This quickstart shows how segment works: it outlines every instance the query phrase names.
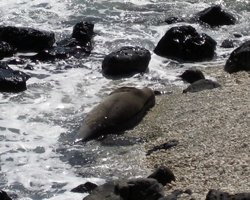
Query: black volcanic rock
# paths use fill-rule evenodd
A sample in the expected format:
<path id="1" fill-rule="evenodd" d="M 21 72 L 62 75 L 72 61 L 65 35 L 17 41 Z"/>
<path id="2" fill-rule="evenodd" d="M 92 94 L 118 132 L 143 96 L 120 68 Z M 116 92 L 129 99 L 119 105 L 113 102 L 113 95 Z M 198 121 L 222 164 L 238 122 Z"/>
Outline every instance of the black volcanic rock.
<path id="1" fill-rule="evenodd" d="M 31 77 L 23 72 L 14 70 L 9 67 L 6 63 L 0 62 L 0 92 L 20 92 L 26 90 L 26 81 Z"/>
<path id="2" fill-rule="evenodd" d="M 187 70 L 178 77 L 182 78 L 182 80 L 188 82 L 188 83 L 192 83 L 201 79 L 205 79 L 205 77 L 201 71 L 196 69 L 189 69 Z"/>
<path id="3" fill-rule="evenodd" d="M 5 191 L 1 190 L 0 191 L 0 200 L 12 200 Z"/>
<path id="4" fill-rule="evenodd" d="M 155 179 L 164 186 L 169 183 L 171 183 L 171 182 L 176 180 L 176 179 L 173 173 L 168 167 L 164 166 L 161 166 L 155 170 L 152 174 L 148 176 L 148 178 L 152 178 Z"/>
<path id="5" fill-rule="evenodd" d="M 161 39 L 154 50 L 155 53 L 160 56 L 177 60 L 184 61 L 199 61 L 210 60 L 214 57 L 216 45 L 216 42 L 209 36 L 204 33 L 200 34 L 191 26 L 180 26 L 178 27 L 174 27 L 167 31 L 165 35 Z"/>
<path id="6" fill-rule="evenodd" d="M 16 49 L 11 46 L 11 45 L 6 42 L 2 41 L 0 41 L 0 59 L 3 59 L 5 57 L 9 57 L 13 55 L 16 51 Z"/>
<path id="7" fill-rule="evenodd" d="M 36 55 L 32 56 L 26 56 L 26 58 L 28 58 L 34 61 L 36 60 L 43 61 L 52 61 L 58 59 L 66 59 L 72 56 L 79 59 L 90 55 L 92 48 L 92 38 L 94 34 L 93 30 L 94 26 L 94 24 L 86 22 L 78 22 L 73 28 L 72 38 L 66 38 L 56 43 L 56 46 L 38 52 Z"/>
<path id="8" fill-rule="evenodd" d="M 225 65 L 224 70 L 229 73 L 232 73 L 240 71 L 250 71 L 250 41 L 248 41 L 244 43 L 239 47 L 237 48 L 230 54 L 230 56 L 227 61 Z"/>
<path id="9" fill-rule="evenodd" d="M 218 83 L 211 80 L 206 79 L 202 79 L 200 80 L 199 80 L 193 83 L 184 90 L 183 89 L 183 93 L 192 92 L 190 93 L 199 92 L 205 90 L 217 88 L 222 86 Z"/>
<path id="10" fill-rule="evenodd" d="M 95 184 L 90 182 L 86 182 L 86 183 L 80 185 L 75 188 L 72 189 L 71 192 L 80 193 L 84 193 L 93 191 L 96 187 L 99 187 Z"/>
<path id="11" fill-rule="evenodd" d="M 158 181 L 154 179 L 150 178 L 140 178 L 138 179 L 132 179 L 124 182 L 120 182 L 117 186 L 116 184 L 115 192 L 120 195 L 121 199 L 126 200 L 157 200 L 162 197 L 164 196 L 163 189 L 162 185 L 158 183 Z"/>
<path id="12" fill-rule="evenodd" d="M 153 147 L 152 149 L 148 150 L 146 155 L 148 156 L 149 155 L 153 153 L 154 152 L 161 150 L 167 150 L 176 146 L 179 144 L 179 141 L 174 139 L 172 140 L 171 140 L 167 142 Z"/>
<path id="13" fill-rule="evenodd" d="M 73 28 L 72 38 L 74 38 L 78 41 L 82 43 L 82 45 L 86 45 L 86 43 L 90 42 L 94 34 L 93 28 L 94 30 L 94 24 L 93 24 L 89 22 L 82 22 L 84 21 L 77 23 Z"/>
<path id="14" fill-rule="evenodd" d="M 124 77 L 132 75 L 138 73 L 142 73 L 147 71 L 149 62 L 151 58 L 151 54 L 150 53 L 147 49 L 136 46 L 137 47 L 125 46 L 105 56 L 105 57 L 102 64 L 102 71 L 104 75 L 104 76 L 111 77 Z"/>
<path id="15" fill-rule="evenodd" d="M 245 193 L 229 194 L 229 193 L 218 190 L 211 189 L 208 193 L 205 200 L 250 200 L 250 193 Z"/>
<path id="16" fill-rule="evenodd" d="M 55 38 L 54 33 L 50 32 L 42 31 L 31 28 L 22 27 L 6 26 L 1 26 L 0 29 L 0 40 L 4 41 L 8 43 L 14 47 L 19 51 L 37 51 L 52 47 L 55 41 Z"/>
<path id="17" fill-rule="evenodd" d="M 90 195 L 89 195 L 82 199 L 84 200 L 120 200 L 120 196 L 117 194 L 115 192 L 116 183 L 114 182 L 108 182 L 104 184 L 100 186 L 99 186 L 92 191 Z"/>
<path id="18" fill-rule="evenodd" d="M 207 24 L 212 27 L 226 25 L 232 25 L 236 23 L 236 18 L 231 14 L 223 10 L 220 5 L 217 5 L 210 7 L 196 14 L 197 19 L 202 22 Z"/>
<path id="19" fill-rule="evenodd" d="M 165 19 L 165 21 L 167 24 L 171 24 L 180 22 L 184 22 L 184 19 L 176 17 L 169 17 Z"/>
<path id="20" fill-rule="evenodd" d="M 224 48 L 233 48 L 234 46 L 234 41 L 230 39 L 228 39 L 224 40 L 221 44 L 221 47 Z"/>

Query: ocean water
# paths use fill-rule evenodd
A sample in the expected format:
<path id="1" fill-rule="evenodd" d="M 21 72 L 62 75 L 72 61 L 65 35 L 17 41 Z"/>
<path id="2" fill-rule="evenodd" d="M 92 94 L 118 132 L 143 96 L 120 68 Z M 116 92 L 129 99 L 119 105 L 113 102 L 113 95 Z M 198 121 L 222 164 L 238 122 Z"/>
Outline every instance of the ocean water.
<path id="1" fill-rule="evenodd" d="M 0 93 L 0 188 L 15 195 L 15 199 L 30 200 L 39 200 L 43 199 L 54 200 L 81 199 L 87 194 L 74 194 L 69 191 L 80 184 L 91 181 L 100 185 L 107 180 L 125 177 L 145 176 L 150 172 L 140 164 L 145 156 L 140 144 L 130 145 L 124 143 L 118 146 L 110 144 L 106 145 L 98 141 L 93 141 L 86 144 L 74 143 L 78 131 L 86 113 L 106 95 L 115 88 L 123 86 L 149 87 L 162 90 L 170 84 L 184 85 L 176 76 L 188 68 L 198 66 L 216 66 L 224 63 L 232 50 L 219 48 L 224 39 L 233 38 L 239 44 L 249 39 L 250 5 L 248 0 L 173 0 L 169 1 L 157 0 L 55 0 L 0 0 L 0 25 L 26 26 L 55 32 L 57 40 L 67 37 L 71 34 L 73 25 L 82 20 L 92 21 L 95 25 L 94 49 L 89 57 L 79 60 L 73 58 L 53 63 L 32 63 L 34 71 L 23 70 L 24 65 L 10 67 L 21 70 L 32 76 L 27 82 L 27 90 L 17 94 Z M 225 26 L 213 29 L 196 24 L 190 24 L 199 31 L 207 33 L 217 41 L 216 57 L 212 61 L 196 63 L 180 63 L 159 57 L 153 54 L 154 47 L 167 30 L 177 24 L 168 25 L 163 22 L 165 18 L 172 16 L 187 17 L 213 4 L 220 4 L 237 17 L 238 23 L 233 26 Z M 149 67 L 149 72 L 143 75 L 139 74 L 132 77 L 118 80 L 112 80 L 104 78 L 101 73 L 101 65 L 104 55 L 125 45 L 138 45 L 146 48 L 152 52 L 152 57 Z M 233 33 L 240 33 L 242 38 L 234 38 Z M 119 139 L 126 138 L 126 134 Z"/>

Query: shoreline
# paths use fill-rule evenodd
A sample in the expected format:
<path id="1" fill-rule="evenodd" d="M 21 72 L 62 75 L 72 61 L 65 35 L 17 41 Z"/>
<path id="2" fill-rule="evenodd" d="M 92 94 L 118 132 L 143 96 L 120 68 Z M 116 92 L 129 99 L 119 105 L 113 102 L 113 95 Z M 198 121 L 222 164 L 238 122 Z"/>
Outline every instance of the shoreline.
<path id="1" fill-rule="evenodd" d="M 192 197 L 196 199 L 205 199 L 207 192 L 211 189 L 219 189 L 231 193 L 250 192 L 250 135 L 249 137 L 250 129 L 250 73 L 246 72 L 241 72 L 233 74 L 229 74 L 221 67 L 213 67 L 201 68 L 205 76 L 214 77 L 223 87 L 194 93 L 182 94 L 183 87 L 174 86 L 169 88 L 174 93 L 167 95 L 157 96 L 155 108 L 151 109 L 140 124 L 129 133 L 143 138 L 147 141 L 144 146 L 146 152 L 153 147 L 164 143 L 170 140 L 175 139 L 179 141 L 178 145 L 168 150 L 162 150 L 155 152 L 144 158 L 144 163 L 148 168 L 152 169 L 162 165 L 169 167 L 175 174 L 177 181 L 165 187 L 166 195 L 177 189 L 191 189 L 193 193 Z"/>

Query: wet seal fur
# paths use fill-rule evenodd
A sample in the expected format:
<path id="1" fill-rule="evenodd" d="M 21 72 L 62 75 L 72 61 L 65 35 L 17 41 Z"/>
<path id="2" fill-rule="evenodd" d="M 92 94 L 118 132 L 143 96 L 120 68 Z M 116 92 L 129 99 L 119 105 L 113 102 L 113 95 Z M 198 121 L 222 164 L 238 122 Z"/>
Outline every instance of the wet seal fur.
<path id="1" fill-rule="evenodd" d="M 145 115 L 148 110 L 155 105 L 155 97 L 154 93 L 151 89 L 147 88 L 139 89 L 131 87 L 123 87 L 115 90 L 108 96 L 98 105 L 95 107 L 88 113 L 80 130 L 80 135 L 84 142 L 85 141 L 92 140 L 104 135 L 111 134 L 119 133 L 128 129 L 130 129 L 137 125 L 142 119 Z"/>

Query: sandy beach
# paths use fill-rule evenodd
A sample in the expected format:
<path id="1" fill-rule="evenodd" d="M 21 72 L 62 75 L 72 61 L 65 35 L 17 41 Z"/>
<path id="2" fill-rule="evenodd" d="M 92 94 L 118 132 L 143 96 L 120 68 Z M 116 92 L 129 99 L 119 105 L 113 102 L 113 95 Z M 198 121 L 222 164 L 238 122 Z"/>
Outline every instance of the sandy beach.
<path id="1" fill-rule="evenodd" d="M 155 107 L 150 111 L 144 119 L 131 133 L 142 136 L 147 139 L 145 146 L 145 152 L 155 146 L 166 142 L 170 140 L 175 139 L 179 141 L 178 145 L 168 150 L 163 150 L 152 153 L 150 156 L 145 156 L 145 163 L 149 169 L 153 169 L 158 166 L 163 165 L 168 166 L 174 173 L 177 179 L 175 183 L 166 186 L 166 195 L 176 189 L 191 189 L 193 193 L 192 197 L 196 199 L 204 199 L 209 189 L 218 189 L 232 193 L 245 192 L 250 192 L 250 98 L 250 74 L 246 72 L 241 72 L 233 74 L 229 74 L 224 71 L 222 66 L 218 67 L 208 67 L 202 70 L 206 76 L 214 77 L 222 86 L 221 88 L 194 93 L 182 94 L 184 88 L 176 87 L 166 89 L 174 93 L 167 95 L 157 96 Z"/>

